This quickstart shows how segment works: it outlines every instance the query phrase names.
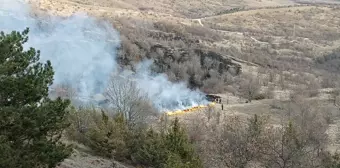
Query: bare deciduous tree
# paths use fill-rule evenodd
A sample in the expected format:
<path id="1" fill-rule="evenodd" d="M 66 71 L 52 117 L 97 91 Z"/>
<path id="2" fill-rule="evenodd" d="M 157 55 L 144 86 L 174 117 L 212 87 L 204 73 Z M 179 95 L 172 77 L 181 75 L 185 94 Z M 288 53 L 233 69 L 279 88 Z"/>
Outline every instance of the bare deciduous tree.
<path id="1" fill-rule="evenodd" d="M 204 116 L 205 119 L 192 124 L 192 129 L 188 132 L 192 138 L 196 140 L 197 149 L 203 159 L 204 164 L 208 167 L 230 167 L 241 168 L 250 167 L 273 168 L 321 168 L 323 163 L 323 155 L 327 153 L 326 148 L 328 141 L 328 136 L 326 132 L 328 126 L 324 112 L 319 104 L 301 99 L 297 97 L 289 102 L 281 102 L 282 109 L 291 114 L 282 117 L 282 123 L 273 125 L 267 116 L 259 116 L 255 115 L 247 120 L 237 115 L 228 115 L 222 122 L 217 121 L 220 117 L 214 115 L 210 115 Z"/>
<path id="2" fill-rule="evenodd" d="M 268 153 L 264 153 L 264 158 L 263 160 L 266 167 L 291 168 L 299 167 L 306 168 L 320 167 L 322 160 L 321 156 L 325 150 L 328 139 L 326 132 L 328 125 L 324 111 L 322 110 L 317 102 L 309 102 L 295 95 L 287 104 L 282 105 L 287 114 L 282 118 L 283 124 L 279 127 L 274 128 L 268 137 L 268 141 L 264 144 Z"/>
<path id="3" fill-rule="evenodd" d="M 109 101 L 112 108 L 114 112 L 118 113 L 122 113 L 129 124 L 135 124 L 139 122 L 143 121 L 149 116 L 156 113 L 149 101 L 147 95 L 142 92 L 136 85 L 134 81 L 119 76 L 115 76 L 110 82 L 105 95 Z"/>
<path id="4" fill-rule="evenodd" d="M 76 89 L 71 86 L 72 85 L 66 84 L 62 84 L 55 86 L 52 90 L 52 91 L 51 95 L 55 97 L 60 97 L 62 98 L 71 99 L 71 100 L 77 96 Z"/>
<path id="5" fill-rule="evenodd" d="M 247 102 L 251 102 L 257 94 L 258 94 L 260 89 L 260 85 L 258 79 L 257 79 L 253 77 L 246 77 L 245 80 L 241 81 L 239 89 L 239 91 L 243 97 L 247 99 L 249 101 Z"/>

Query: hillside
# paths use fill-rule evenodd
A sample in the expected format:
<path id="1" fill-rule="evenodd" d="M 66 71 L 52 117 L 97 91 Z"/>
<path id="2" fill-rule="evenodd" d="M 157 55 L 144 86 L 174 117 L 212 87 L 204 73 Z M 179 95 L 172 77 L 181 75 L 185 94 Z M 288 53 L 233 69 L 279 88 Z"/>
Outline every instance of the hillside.
<path id="1" fill-rule="evenodd" d="M 69 16 L 76 12 L 83 12 L 108 21 L 119 31 L 121 39 L 121 47 L 118 54 L 119 65 L 128 69 L 135 70 L 135 63 L 143 59 L 148 58 L 155 60 L 153 70 L 158 73 L 165 73 L 172 82 L 184 81 L 191 88 L 197 88 L 204 92 L 219 94 L 223 99 L 224 109 L 218 104 L 213 111 L 222 116 L 208 117 L 206 111 L 181 116 L 181 121 L 188 127 L 192 134 L 202 131 L 210 132 L 199 137 L 198 142 L 201 148 L 211 141 L 209 137 L 220 138 L 211 135 L 216 131 L 223 131 L 213 127 L 215 123 L 209 119 L 222 118 L 226 121 L 235 116 L 240 116 L 243 121 L 255 114 L 271 116 L 270 125 L 278 127 L 291 116 L 290 110 L 295 110 L 302 113 L 306 111 L 325 111 L 322 116 L 330 118 L 326 126 L 319 128 L 326 130 L 331 139 L 327 141 L 327 148 L 333 152 L 337 150 L 339 145 L 338 136 L 339 123 L 338 106 L 332 106 L 333 89 L 339 88 L 340 77 L 337 63 L 340 43 L 340 2 L 335 0 L 317 0 L 312 2 L 300 0 L 185 0 L 138 0 L 88 0 L 84 1 L 74 0 L 29 0 L 38 12 L 47 12 L 56 15 Z M 91 167 L 94 161 L 97 167 L 106 168 L 111 161 L 93 156 L 85 152 L 81 152 L 73 156 L 63 164 L 65 168 Z M 210 158 L 214 150 L 212 148 L 203 153 L 205 165 L 212 165 L 216 167 L 221 167 L 214 157 Z M 255 95 L 249 95 L 250 90 L 256 90 Z M 249 97 L 257 100 L 248 102 Z"/>
<path id="2" fill-rule="evenodd" d="M 167 1 L 163 0 L 158 1 L 148 0 L 143 0 L 139 1 L 129 0 L 125 1 L 119 0 L 112 0 L 114 1 L 106 0 L 93 1 L 91 0 L 82 1 L 76 0 L 60 0 L 56 1 L 44 0 L 39 2 L 45 5 L 42 6 L 47 6 L 52 3 L 55 4 L 62 2 L 64 7 L 69 6 L 71 4 L 76 6 L 95 9 L 95 8 L 103 10 L 110 10 L 115 9 L 115 13 L 121 13 L 121 11 L 128 13 L 147 13 L 151 12 L 159 14 L 167 14 L 178 17 L 185 18 L 198 18 L 217 15 L 231 9 L 239 8 L 252 9 L 268 7 L 289 6 L 293 5 L 306 4 L 318 3 L 319 4 L 338 4 L 339 2 L 335 0 L 319 0 L 311 2 L 307 1 L 299 0 L 203 0 L 199 1 L 191 0 L 188 1 L 176 0 Z M 61 4 L 58 8 L 54 5 L 53 9 L 57 9 L 61 10 Z"/>
<path id="3" fill-rule="evenodd" d="M 171 48 L 180 49 L 195 48 L 199 47 L 209 51 L 213 51 L 219 53 L 225 57 L 232 58 L 236 58 L 263 66 L 278 67 L 284 67 L 297 65 L 291 64 L 295 60 L 302 61 L 302 64 L 311 64 L 313 58 L 324 55 L 337 48 L 339 41 L 338 25 L 339 21 L 339 13 L 336 5 L 328 5 L 317 4 L 314 6 L 290 7 L 283 7 L 290 1 L 281 1 L 275 6 L 269 5 L 267 6 L 276 7 L 284 6 L 281 8 L 263 9 L 242 11 L 228 14 L 222 14 L 215 16 L 205 17 L 201 19 L 191 19 L 184 15 L 175 15 L 175 13 L 181 13 L 173 6 L 168 7 L 164 1 L 157 1 L 158 5 L 147 10 L 138 9 L 141 4 L 151 4 L 149 3 L 140 1 L 136 2 L 132 1 L 116 2 L 106 1 L 90 4 L 90 1 L 79 3 L 72 1 L 61 0 L 59 1 L 41 0 L 39 3 L 41 8 L 50 12 L 67 16 L 77 11 L 83 11 L 99 17 L 103 17 L 112 21 L 115 27 L 119 30 L 123 37 L 123 43 L 127 43 L 129 49 L 123 48 L 124 52 L 121 54 L 130 53 L 125 57 L 133 57 L 132 51 L 131 44 L 145 43 L 139 46 L 139 52 L 148 53 L 151 47 L 160 43 Z M 260 2 L 263 8 L 267 5 L 267 1 L 244 1 L 245 2 L 233 2 L 243 7 L 250 6 Z M 208 10 L 201 10 L 195 13 L 201 13 Z M 176 77 L 185 80 L 186 77 L 180 77 L 176 75 Z M 147 57 L 145 54 L 140 54 L 142 58 Z M 200 4 L 199 7 L 202 8 L 207 6 Z M 163 8 L 171 9 L 173 11 L 163 10 Z M 185 43 L 185 47 L 177 47 Z M 129 62 L 137 58 L 129 58 Z M 217 9 L 212 7 L 207 11 Z M 176 5 L 182 4 L 176 1 Z M 293 2 L 297 5 L 302 5 L 295 2 Z M 299 65 L 300 70 L 303 66 Z M 276 1 L 270 1 L 272 4 Z M 208 4 L 214 4 L 212 1 Z M 139 35 L 136 37 L 137 31 Z M 222 3 L 231 4 L 227 2 Z M 183 7 L 181 9 L 187 9 Z"/>

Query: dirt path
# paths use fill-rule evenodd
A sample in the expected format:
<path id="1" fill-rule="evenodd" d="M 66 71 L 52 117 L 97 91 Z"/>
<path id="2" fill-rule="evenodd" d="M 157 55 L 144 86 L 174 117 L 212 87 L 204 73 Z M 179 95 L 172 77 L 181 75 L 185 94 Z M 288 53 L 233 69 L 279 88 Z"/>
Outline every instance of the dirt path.
<path id="1" fill-rule="evenodd" d="M 192 19 L 192 21 L 197 21 L 203 28 L 204 26 L 202 23 L 202 19 Z"/>

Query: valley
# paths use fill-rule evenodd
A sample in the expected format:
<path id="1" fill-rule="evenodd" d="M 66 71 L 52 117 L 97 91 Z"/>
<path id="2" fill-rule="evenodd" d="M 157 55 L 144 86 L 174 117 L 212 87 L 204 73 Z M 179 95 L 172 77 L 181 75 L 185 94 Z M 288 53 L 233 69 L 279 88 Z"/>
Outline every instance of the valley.
<path id="1" fill-rule="evenodd" d="M 336 152 L 340 144 L 338 134 L 340 126 L 339 99 L 340 95 L 335 93 L 340 87 L 340 80 L 338 64 L 340 49 L 340 1 L 330 0 L 317 0 L 312 2 L 301 0 L 171 0 L 96 0 L 29 0 L 34 8 L 37 15 L 47 12 L 51 14 L 67 17 L 77 12 L 84 12 L 101 19 L 108 21 L 120 34 L 121 45 L 117 58 L 120 66 L 133 71 L 136 63 L 144 59 L 155 59 L 153 70 L 158 73 L 165 73 L 171 82 L 177 82 L 183 81 L 192 89 L 197 88 L 204 92 L 218 95 L 222 97 L 223 111 L 220 104 L 216 104 L 215 109 L 203 110 L 177 116 L 188 127 L 191 137 L 197 137 L 194 133 L 208 132 L 198 138 L 201 148 L 206 143 L 210 142 L 209 137 L 220 138 L 211 134 L 224 134 L 222 127 L 235 116 L 240 117 L 243 124 L 254 115 L 270 116 L 269 125 L 280 127 L 297 116 L 290 113 L 295 110 L 303 118 L 306 111 L 313 114 L 312 118 L 318 120 L 321 129 L 325 129 L 330 138 L 327 141 L 327 151 Z M 101 168 L 108 167 L 108 160 L 90 155 L 81 146 L 77 154 L 64 162 L 60 168 L 96 167 Z M 214 157 L 209 158 L 214 150 L 212 147 L 206 150 L 204 164 L 213 167 L 222 167 Z M 80 155 L 87 155 L 85 160 L 79 159 Z M 331 121 L 319 121 L 323 117 L 327 118 Z M 116 162 L 123 167 L 133 167 L 123 164 Z M 309 128 L 320 128 L 314 124 Z"/>

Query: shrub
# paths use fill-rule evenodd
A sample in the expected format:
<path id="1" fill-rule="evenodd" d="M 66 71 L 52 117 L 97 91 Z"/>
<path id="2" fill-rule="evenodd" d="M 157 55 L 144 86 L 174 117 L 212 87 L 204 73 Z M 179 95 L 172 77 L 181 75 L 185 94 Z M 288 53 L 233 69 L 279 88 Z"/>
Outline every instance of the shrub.
<path id="1" fill-rule="evenodd" d="M 201 163 L 198 157 L 195 153 L 193 147 L 190 143 L 188 139 L 187 135 L 184 130 L 179 124 L 179 121 L 177 117 L 173 122 L 172 125 L 165 136 L 165 139 L 164 139 L 167 150 L 176 155 L 177 154 L 183 163 L 189 167 L 193 167 L 197 168 L 202 167 Z"/>
<path id="2" fill-rule="evenodd" d="M 108 116 L 103 110 L 101 114 L 95 110 L 83 109 L 80 111 L 71 113 L 69 119 L 72 120 L 72 124 L 67 133 L 71 139 L 79 141 L 89 147 L 98 155 L 111 158 L 114 158 L 119 161 L 129 161 L 134 164 L 158 168 L 172 167 L 173 166 L 189 168 L 198 168 L 202 167 L 199 157 L 196 154 L 192 145 L 189 141 L 187 135 L 179 123 L 178 119 L 175 120 L 167 132 L 164 131 L 158 132 L 152 129 L 148 129 L 145 127 L 128 127 L 127 121 L 122 113 L 118 113 L 113 116 Z M 91 121 L 86 121 L 90 115 Z M 80 115 L 76 113 L 86 113 Z"/>
<path id="3" fill-rule="evenodd" d="M 124 160 L 127 154 L 126 147 L 126 137 L 128 133 L 127 124 L 124 118 L 121 113 L 117 114 L 113 117 L 109 117 L 103 110 L 101 113 L 93 109 L 89 109 L 87 108 L 75 110 L 74 107 L 71 113 L 70 112 L 69 121 L 72 123 L 66 133 L 69 139 L 77 141 L 89 147 L 98 155 L 110 158 L 114 157 L 118 160 Z"/>
<path id="4" fill-rule="evenodd" d="M 138 149 L 132 155 L 136 162 L 141 164 L 150 166 L 158 168 L 168 168 L 172 167 L 189 168 L 198 168 L 203 167 L 198 156 L 195 152 L 193 147 L 188 138 L 187 135 L 183 129 L 179 124 L 178 117 L 172 123 L 168 131 L 164 132 L 157 133 L 151 129 L 146 132 L 140 139 L 139 143 L 134 143 L 138 146 L 131 147 Z"/>
<path id="5" fill-rule="evenodd" d="M 262 93 L 258 93 L 260 94 L 256 94 L 253 99 L 256 100 L 261 100 L 266 99 L 266 95 Z"/>
<path id="6" fill-rule="evenodd" d="M 94 121 L 93 117 L 95 116 L 94 110 L 85 108 L 79 109 L 74 108 L 76 107 L 71 106 L 69 110 L 68 122 L 72 124 L 67 128 L 66 133 L 66 135 L 70 140 L 79 142 L 83 144 L 87 143 L 86 142 L 85 132 L 86 133 L 87 133 Z"/>
<path id="7" fill-rule="evenodd" d="M 150 129 L 144 133 L 140 134 L 141 135 L 139 138 L 139 143 L 135 143 L 136 147 L 135 145 L 136 150 L 132 155 L 135 161 L 139 163 L 147 166 L 162 167 L 165 162 L 166 162 L 167 156 L 167 152 L 165 144 L 163 142 L 163 137 L 159 134 Z"/>
<path id="8" fill-rule="evenodd" d="M 244 80 L 243 78 L 240 82 L 239 90 L 240 94 L 250 102 L 254 99 L 256 95 L 259 95 L 259 91 L 261 87 L 257 78 L 245 75 L 244 76 Z M 260 98 L 262 97 L 257 97 Z"/>

